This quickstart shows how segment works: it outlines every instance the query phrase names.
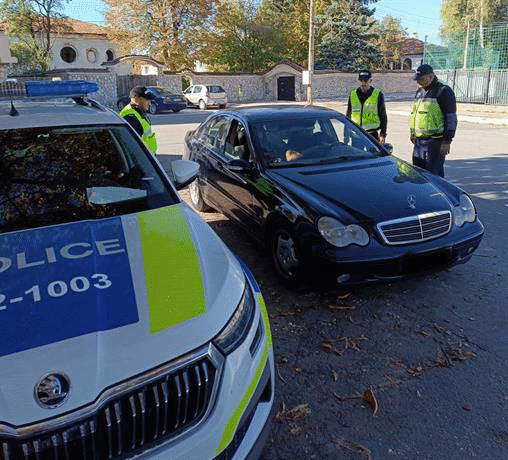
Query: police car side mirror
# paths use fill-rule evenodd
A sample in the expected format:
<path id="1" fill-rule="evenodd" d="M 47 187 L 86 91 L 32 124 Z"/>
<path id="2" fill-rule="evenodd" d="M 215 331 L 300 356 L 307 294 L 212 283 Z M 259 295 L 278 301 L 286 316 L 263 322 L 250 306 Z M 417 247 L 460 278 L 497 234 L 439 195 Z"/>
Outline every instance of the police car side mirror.
<path id="1" fill-rule="evenodd" d="M 175 160 L 170 163 L 171 172 L 172 172 L 171 176 L 176 189 L 179 190 L 185 187 L 189 184 L 196 179 L 199 171 L 199 164 L 196 162 L 188 160 Z"/>

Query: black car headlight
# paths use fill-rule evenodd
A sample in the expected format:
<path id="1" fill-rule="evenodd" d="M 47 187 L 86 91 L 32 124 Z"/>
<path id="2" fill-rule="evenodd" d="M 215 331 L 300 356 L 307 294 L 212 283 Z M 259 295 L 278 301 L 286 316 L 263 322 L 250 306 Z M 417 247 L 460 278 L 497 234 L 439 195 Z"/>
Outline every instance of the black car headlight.
<path id="1" fill-rule="evenodd" d="M 466 194 L 460 194 L 459 205 L 454 207 L 453 210 L 454 224 L 459 227 L 461 227 L 467 222 L 474 222 L 476 218 L 476 210 L 472 201 Z"/>
<path id="2" fill-rule="evenodd" d="M 326 216 L 320 218 L 318 221 L 318 228 L 319 232 L 325 239 L 329 243 L 337 247 L 345 247 L 351 244 L 356 244 L 360 246 L 366 246 L 369 242 L 369 237 L 367 232 L 360 226 L 356 224 L 345 225 L 336 219 L 331 217 Z"/>
<path id="3" fill-rule="evenodd" d="M 241 300 L 234 314 L 220 334 L 213 340 L 214 344 L 226 355 L 231 353 L 244 341 L 251 327 L 254 315 L 255 306 L 255 302 L 252 290 L 251 289 L 249 283 L 247 283 Z"/>

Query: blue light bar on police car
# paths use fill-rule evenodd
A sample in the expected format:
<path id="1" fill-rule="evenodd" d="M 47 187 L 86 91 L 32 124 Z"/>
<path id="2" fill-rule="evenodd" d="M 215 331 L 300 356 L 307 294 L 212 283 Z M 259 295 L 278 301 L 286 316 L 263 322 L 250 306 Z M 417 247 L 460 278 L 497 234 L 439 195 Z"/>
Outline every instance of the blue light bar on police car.
<path id="1" fill-rule="evenodd" d="M 96 82 L 83 80 L 60 80 L 58 81 L 35 81 L 23 82 L 10 82 L 0 83 L 0 98 L 6 99 L 11 98 L 45 98 L 68 97 L 80 97 L 99 91 L 99 86 Z"/>

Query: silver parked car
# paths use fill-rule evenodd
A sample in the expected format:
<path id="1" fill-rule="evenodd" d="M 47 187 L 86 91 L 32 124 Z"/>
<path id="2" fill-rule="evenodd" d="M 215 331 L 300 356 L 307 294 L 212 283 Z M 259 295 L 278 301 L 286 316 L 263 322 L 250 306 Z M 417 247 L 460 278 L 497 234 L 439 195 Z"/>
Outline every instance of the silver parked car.
<path id="1" fill-rule="evenodd" d="M 225 108 L 228 102 L 227 92 L 219 85 L 191 85 L 182 93 L 187 100 L 188 105 L 193 106 L 198 106 L 201 110 L 205 110 L 209 107 Z"/>

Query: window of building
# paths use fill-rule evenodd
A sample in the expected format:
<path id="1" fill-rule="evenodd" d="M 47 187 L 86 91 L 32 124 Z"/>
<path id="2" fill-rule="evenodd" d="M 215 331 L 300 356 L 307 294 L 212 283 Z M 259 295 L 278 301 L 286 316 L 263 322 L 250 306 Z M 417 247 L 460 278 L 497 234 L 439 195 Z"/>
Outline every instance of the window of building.
<path id="1" fill-rule="evenodd" d="M 112 50 L 110 49 L 109 48 L 106 52 L 106 59 L 108 62 L 114 60 L 114 54 Z"/>
<path id="2" fill-rule="evenodd" d="M 87 60 L 91 63 L 95 63 L 97 60 L 97 51 L 94 49 L 88 49 L 87 52 Z"/>
<path id="3" fill-rule="evenodd" d="M 69 46 L 66 46 L 61 49 L 60 54 L 61 57 L 64 62 L 71 63 L 75 61 L 77 56 L 76 52 L 73 48 Z"/>

